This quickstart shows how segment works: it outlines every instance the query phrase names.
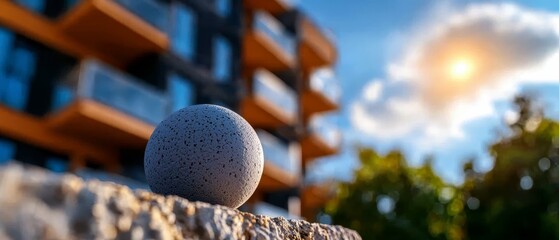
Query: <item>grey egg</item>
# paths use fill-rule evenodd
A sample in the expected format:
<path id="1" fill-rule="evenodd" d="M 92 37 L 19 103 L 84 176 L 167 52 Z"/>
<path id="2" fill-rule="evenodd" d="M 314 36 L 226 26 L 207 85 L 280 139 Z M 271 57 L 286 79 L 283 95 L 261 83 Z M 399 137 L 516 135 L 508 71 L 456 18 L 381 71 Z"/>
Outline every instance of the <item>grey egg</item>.
<path id="1" fill-rule="evenodd" d="M 144 161 L 145 172 L 148 184 L 153 192 L 165 195 L 177 195 L 192 201 L 201 201 L 236 208 L 246 202 L 256 189 L 262 175 L 264 162 L 262 146 L 253 128 L 238 114 L 224 107 L 203 104 L 186 107 L 172 114 L 157 126 L 151 136 L 146 147 Z"/>

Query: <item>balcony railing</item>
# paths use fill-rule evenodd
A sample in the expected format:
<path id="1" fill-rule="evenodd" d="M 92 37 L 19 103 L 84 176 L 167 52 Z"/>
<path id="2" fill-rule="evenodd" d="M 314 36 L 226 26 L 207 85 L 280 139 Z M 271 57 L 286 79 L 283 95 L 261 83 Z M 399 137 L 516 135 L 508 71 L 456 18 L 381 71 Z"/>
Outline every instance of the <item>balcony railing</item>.
<path id="1" fill-rule="evenodd" d="M 323 68 L 316 71 L 311 75 L 310 80 L 310 89 L 317 92 L 321 93 L 328 99 L 334 103 L 338 103 L 341 96 L 341 91 L 339 83 L 334 73 L 331 69 L 327 68 Z"/>
<path id="2" fill-rule="evenodd" d="M 341 142 L 341 133 L 338 128 L 337 123 L 337 119 L 336 115 L 328 114 L 319 115 L 312 117 L 309 123 L 309 130 L 310 134 L 318 136 L 319 138 L 331 148 L 338 148 Z"/>
<path id="3" fill-rule="evenodd" d="M 169 100 L 165 94 L 141 82 L 130 76 L 113 69 L 94 60 L 86 60 L 71 73 L 67 79 L 59 84 L 55 90 L 53 105 L 55 110 L 68 104 L 75 98 L 83 98 L 90 99 L 132 116 L 150 124 L 156 125 L 164 119 L 168 114 L 170 109 L 169 104 Z"/>
<path id="4" fill-rule="evenodd" d="M 157 1 L 153 0 L 113 0 L 118 4 L 146 22 L 164 32 L 166 32 L 169 25 L 169 8 L 167 8 L 161 3 Z"/>
<path id="5" fill-rule="evenodd" d="M 301 158 L 300 146 L 296 143 L 285 143 L 280 140 L 269 133 L 263 130 L 257 130 L 257 134 L 261 142 L 263 148 L 264 156 L 265 160 L 270 162 L 281 169 L 293 176 L 297 176 L 300 174 Z"/>
<path id="6" fill-rule="evenodd" d="M 295 118 L 297 111 L 297 100 L 295 92 L 291 89 L 283 82 L 273 74 L 265 70 L 261 69 L 254 72 L 253 87 L 253 95 L 266 100 L 283 113 L 287 118 L 291 119 Z"/>
<path id="7" fill-rule="evenodd" d="M 262 202 L 259 202 L 254 205 L 253 213 L 257 215 L 262 215 L 270 217 L 282 217 L 288 219 L 299 219 L 300 217 L 289 214 L 289 212 L 285 209 L 266 203 Z"/>
<path id="8" fill-rule="evenodd" d="M 337 57 L 337 53 L 334 44 L 333 34 L 327 31 L 322 30 L 308 19 L 303 19 L 300 26 L 301 32 L 301 45 L 299 54 L 301 55 L 303 68 L 311 69 L 333 64 Z"/>
<path id="9" fill-rule="evenodd" d="M 257 30 L 263 33 L 267 36 L 279 47 L 288 55 L 290 59 L 294 58 L 296 50 L 296 42 L 293 36 L 285 29 L 281 23 L 272 16 L 267 13 L 259 11 L 254 14 L 253 29 Z"/>

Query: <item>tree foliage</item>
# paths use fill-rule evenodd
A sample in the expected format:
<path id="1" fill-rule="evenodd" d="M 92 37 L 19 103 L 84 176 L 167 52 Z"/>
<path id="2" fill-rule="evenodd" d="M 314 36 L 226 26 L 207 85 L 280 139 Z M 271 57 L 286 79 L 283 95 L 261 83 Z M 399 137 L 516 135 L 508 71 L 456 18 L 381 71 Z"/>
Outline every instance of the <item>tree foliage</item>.
<path id="1" fill-rule="evenodd" d="M 433 173 L 431 166 L 427 164 L 420 168 L 412 168 L 408 166 L 402 154 L 398 152 L 392 152 L 382 156 L 370 149 L 359 149 L 359 156 L 362 166 L 355 173 L 355 180 L 350 183 L 343 183 L 339 185 L 337 198 L 328 204 L 326 211 L 331 215 L 334 223 L 345 225 L 358 231 L 364 239 L 430 239 L 434 238 L 443 239 L 449 238 L 453 239 L 460 238 L 462 231 L 460 227 L 464 220 L 462 216 L 462 203 L 454 188 L 445 185 L 443 181 Z"/>
<path id="2" fill-rule="evenodd" d="M 463 190 L 468 197 L 465 201 L 467 206 L 468 200 L 479 202 L 479 207 L 474 206 L 466 209 L 465 213 L 467 218 L 466 229 L 469 237 L 473 239 L 494 239 L 498 238 L 515 239 L 559 239 L 559 123 L 550 119 L 543 118 L 540 110 L 534 109 L 531 99 L 524 97 L 519 97 L 515 100 L 519 113 L 519 120 L 510 125 L 513 134 L 492 145 L 489 150 L 495 161 L 494 168 L 485 175 L 468 174 L 464 185 Z"/>
<path id="3" fill-rule="evenodd" d="M 526 97 L 517 97 L 515 101 L 519 115 L 518 120 L 509 126 L 510 131 L 507 135 L 489 146 L 488 150 L 495 162 L 492 170 L 484 174 L 476 172 L 471 160 L 463 166 L 465 179 L 463 186 L 454 186 L 446 184 L 433 171 L 429 159 L 423 166 L 416 168 L 408 166 L 404 157 L 400 152 L 394 151 L 384 155 L 379 154 L 372 149 L 362 148 L 358 150 L 361 167 L 355 171 L 353 182 L 339 183 L 337 195 L 325 208 L 325 212 L 331 216 L 334 223 L 346 226 L 358 231 L 364 239 L 559 239 L 559 123 L 543 117 L 542 111 L 534 107 L 533 101 Z"/>

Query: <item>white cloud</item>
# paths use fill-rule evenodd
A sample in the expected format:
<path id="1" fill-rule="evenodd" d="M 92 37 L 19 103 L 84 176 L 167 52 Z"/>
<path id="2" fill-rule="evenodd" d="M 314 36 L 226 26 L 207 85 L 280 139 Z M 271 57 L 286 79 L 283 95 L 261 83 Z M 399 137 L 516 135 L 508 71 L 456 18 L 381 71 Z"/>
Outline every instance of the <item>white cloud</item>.
<path id="1" fill-rule="evenodd" d="M 377 79 L 370 82 L 366 85 L 363 91 L 363 95 L 366 101 L 370 102 L 374 102 L 378 100 L 381 96 L 382 92 L 382 83 L 381 81 Z"/>
<path id="2" fill-rule="evenodd" d="M 451 139 L 459 139 L 465 136 L 463 128 L 469 122 L 497 114 L 494 105 L 496 101 L 509 99 L 517 93 L 521 85 L 525 84 L 545 82 L 559 82 L 559 15 L 528 10 L 511 4 L 473 4 L 460 11 L 449 9 L 440 12 L 447 12 L 433 17 L 431 22 L 421 25 L 414 36 L 409 37 L 410 43 L 398 60 L 388 64 L 386 80 L 382 81 L 376 80 L 367 84 L 360 98 L 352 103 L 350 111 L 352 124 L 358 130 L 380 139 L 410 137 L 416 138 L 420 144 L 430 144 L 434 147 Z M 451 64 L 460 59 L 467 59 L 472 65 L 472 73 L 466 80 L 458 81 L 452 77 Z M 404 94 L 398 89 L 410 89 Z"/>

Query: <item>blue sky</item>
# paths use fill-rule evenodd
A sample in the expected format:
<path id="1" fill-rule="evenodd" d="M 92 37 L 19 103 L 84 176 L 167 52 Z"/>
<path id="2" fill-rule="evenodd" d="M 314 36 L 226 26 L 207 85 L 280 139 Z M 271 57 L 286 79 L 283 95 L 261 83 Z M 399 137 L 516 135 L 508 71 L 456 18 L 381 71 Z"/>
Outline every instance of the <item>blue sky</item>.
<path id="1" fill-rule="evenodd" d="M 336 71 L 343 90 L 341 114 L 341 127 L 344 133 L 344 141 L 340 155 L 316 161 L 315 165 L 317 176 L 322 178 L 333 176 L 344 179 L 350 179 L 352 170 L 357 164 L 353 146 L 360 144 L 374 147 L 382 152 L 395 148 L 403 150 L 412 164 L 419 164 L 424 156 L 431 153 L 435 156 L 434 168 L 448 182 L 460 183 L 461 178 L 460 171 L 462 163 L 467 158 L 476 158 L 475 166 L 480 170 L 489 170 L 492 164 L 485 151 L 487 144 L 494 141 L 497 132 L 504 127 L 503 115 L 512 108 L 509 103 L 510 89 L 503 87 L 503 94 L 508 93 L 509 98 L 488 100 L 477 104 L 491 103 L 489 109 L 490 113 L 466 120 L 459 126 L 463 136 L 455 138 L 450 137 L 442 143 L 438 143 L 425 147 L 423 143 L 434 140 L 417 137 L 417 132 L 424 128 L 429 128 L 428 124 L 420 123 L 416 126 L 419 130 L 411 130 L 396 137 L 385 138 L 375 134 L 365 133 L 352 123 L 352 105 L 359 100 L 367 86 L 374 82 L 383 82 L 382 96 L 376 106 L 381 106 L 391 99 L 393 95 L 406 95 L 405 87 L 400 88 L 398 84 L 389 83 L 390 73 L 387 69 L 391 64 L 400 62 L 406 55 L 410 46 L 415 44 L 417 33 L 427 26 L 432 26 L 441 10 L 451 9 L 459 13 L 476 3 L 483 3 L 487 5 L 497 5 L 501 3 L 512 3 L 522 10 L 537 13 L 542 12 L 559 15 L 559 1 L 549 0 L 486 1 L 412 0 L 368 1 L 370 0 L 342 1 L 300 0 L 299 5 L 318 25 L 328 28 L 334 33 L 339 53 Z M 522 82 L 514 85 L 514 91 L 524 90 L 537 91 L 550 116 L 559 117 L 559 85 L 556 80 L 543 83 Z M 542 50 L 551 51 L 557 48 L 550 47 Z M 540 75 L 527 75 L 537 79 Z"/>

